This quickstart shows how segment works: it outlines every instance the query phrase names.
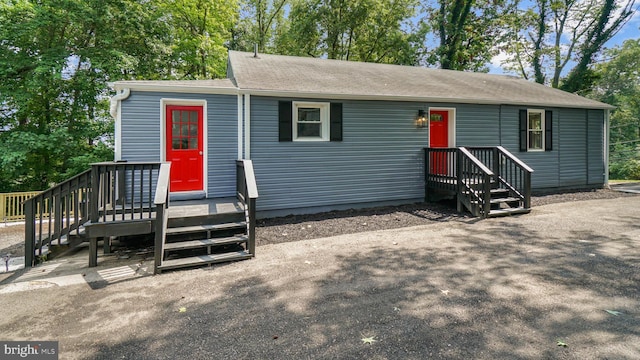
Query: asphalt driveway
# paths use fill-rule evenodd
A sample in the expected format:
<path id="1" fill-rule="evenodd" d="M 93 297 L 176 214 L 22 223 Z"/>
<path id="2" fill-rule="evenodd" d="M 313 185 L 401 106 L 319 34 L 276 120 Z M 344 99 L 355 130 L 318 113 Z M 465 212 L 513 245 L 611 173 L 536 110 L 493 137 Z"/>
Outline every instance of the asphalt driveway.
<path id="1" fill-rule="evenodd" d="M 0 340 L 59 340 L 62 359 L 386 359 L 635 359 L 640 358 L 640 197 L 555 204 L 536 207 L 530 215 L 506 218 L 435 223 L 431 225 L 261 246 L 256 259 L 217 267 L 130 278 L 97 286 L 90 282 L 17 289 L 0 286 L 3 313 L 0 317 Z"/>

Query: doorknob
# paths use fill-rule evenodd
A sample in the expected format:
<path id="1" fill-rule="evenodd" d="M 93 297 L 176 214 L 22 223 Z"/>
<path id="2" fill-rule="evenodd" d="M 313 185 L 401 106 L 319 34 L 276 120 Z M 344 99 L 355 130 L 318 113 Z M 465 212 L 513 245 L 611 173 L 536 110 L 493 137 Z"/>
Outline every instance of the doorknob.
<path id="1" fill-rule="evenodd" d="M 199 155 L 203 156 L 201 155 L 203 155 L 203 151 L 199 151 Z"/>

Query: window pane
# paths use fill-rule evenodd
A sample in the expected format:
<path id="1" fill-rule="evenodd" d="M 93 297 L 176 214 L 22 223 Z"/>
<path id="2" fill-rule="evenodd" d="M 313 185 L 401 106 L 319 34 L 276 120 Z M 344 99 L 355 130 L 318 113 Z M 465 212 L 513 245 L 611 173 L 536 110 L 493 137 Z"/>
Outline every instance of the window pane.
<path id="1" fill-rule="evenodd" d="M 181 149 L 181 142 L 179 137 L 173 137 L 172 142 L 172 149 L 176 150 Z"/>
<path id="2" fill-rule="evenodd" d="M 185 137 L 183 138 L 181 138 L 181 143 L 182 149 L 188 149 L 189 147 L 189 138 Z"/>
<path id="3" fill-rule="evenodd" d="M 542 124 L 541 113 L 535 113 L 531 112 L 533 113 L 529 113 L 529 129 L 532 130 L 542 130 Z"/>
<path id="4" fill-rule="evenodd" d="M 178 123 L 173 123 L 172 126 L 172 135 L 175 136 L 179 136 L 180 127 Z"/>
<path id="5" fill-rule="evenodd" d="M 178 110 L 172 110 L 172 121 L 173 123 L 177 123 L 180 122 L 180 111 Z"/>
<path id="6" fill-rule="evenodd" d="M 542 149 L 542 132 L 540 131 L 530 131 L 529 134 L 529 149 Z"/>
<path id="7" fill-rule="evenodd" d="M 198 141 L 197 137 L 193 137 L 189 138 L 189 149 L 198 149 Z"/>
<path id="8" fill-rule="evenodd" d="M 182 124 L 181 125 L 181 136 L 188 136 L 189 126 L 188 128 L 188 123 L 184 123 Z"/>
<path id="9" fill-rule="evenodd" d="M 198 113 L 195 111 L 190 111 L 189 114 L 189 121 L 193 123 L 197 123 L 198 121 Z"/>
<path id="10" fill-rule="evenodd" d="M 298 108 L 298 121 L 303 122 L 320 122 L 320 109 L 318 108 Z"/>
<path id="11" fill-rule="evenodd" d="M 197 137 L 198 135 L 198 124 L 196 123 L 190 123 L 189 126 L 189 136 L 194 137 L 194 136 Z"/>
<path id="12" fill-rule="evenodd" d="M 298 123 L 297 126 L 298 134 L 297 132 L 298 137 L 321 137 L 321 129 L 320 124 Z"/>

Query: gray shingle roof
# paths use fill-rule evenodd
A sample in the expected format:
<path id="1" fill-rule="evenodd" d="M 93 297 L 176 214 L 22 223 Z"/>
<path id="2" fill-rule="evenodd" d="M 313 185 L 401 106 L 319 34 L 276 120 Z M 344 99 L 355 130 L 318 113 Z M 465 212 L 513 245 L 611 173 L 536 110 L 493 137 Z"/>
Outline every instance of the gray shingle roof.
<path id="1" fill-rule="evenodd" d="M 214 79 L 210 80 L 137 80 L 119 81 L 114 83 L 114 88 L 117 90 L 124 88 L 145 88 L 154 89 L 164 88 L 168 89 L 175 88 L 193 88 L 212 89 L 210 88 L 236 90 L 236 85 L 229 79 Z"/>
<path id="2" fill-rule="evenodd" d="M 512 76 L 477 73 L 394 65 L 366 63 L 301 57 L 261 54 L 256 59 L 253 53 L 229 51 L 229 75 L 240 90 L 247 90 L 253 93 L 276 94 L 285 95 L 353 99 L 377 99 L 487 104 L 503 104 L 537 106 L 606 109 L 614 108 L 609 105 L 566 92 Z"/>

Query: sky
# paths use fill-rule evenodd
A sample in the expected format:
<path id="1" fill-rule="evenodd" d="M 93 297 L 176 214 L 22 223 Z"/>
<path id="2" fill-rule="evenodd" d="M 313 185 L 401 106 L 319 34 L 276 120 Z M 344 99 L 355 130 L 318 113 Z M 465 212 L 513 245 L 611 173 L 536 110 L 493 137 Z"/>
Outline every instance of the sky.
<path id="1" fill-rule="evenodd" d="M 636 39 L 640 38 L 640 6 L 637 4 L 635 5 L 636 11 L 632 17 L 613 38 L 606 43 L 605 48 L 612 48 L 622 44 L 625 40 L 632 39 Z M 500 65 L 502 61 L 506 58 L 506 54 L 499 54 L 498 56 L 494 57 L 489 65 L 489 72 L 496 74 L 504 74 L 508 73 Z M 563 74 L 564 76 L 570 69 L 572 64 L 568 64 Z M 519 76 L 521 74 L 514 74 Z"/>

